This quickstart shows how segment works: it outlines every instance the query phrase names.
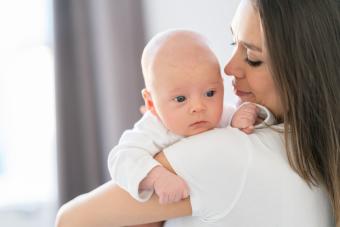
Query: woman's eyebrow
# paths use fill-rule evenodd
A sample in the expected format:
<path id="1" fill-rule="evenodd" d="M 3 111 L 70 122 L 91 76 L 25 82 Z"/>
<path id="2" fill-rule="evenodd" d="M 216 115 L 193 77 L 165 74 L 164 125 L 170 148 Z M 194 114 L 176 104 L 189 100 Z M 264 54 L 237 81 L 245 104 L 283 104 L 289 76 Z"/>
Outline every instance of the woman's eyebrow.
<path id="1" fill-rule="evenodd" d="M 248 49 L 260 52 L 262 52 L 262 48 L 257 46 L 257 45 L 247 42 L 243 41 L 239 41 L 240 43 Z M 230 26 L 230 30 L 232 34 L 233 36 L 234 34 L 234 32 L 232 26 Z"/>
<path id="2" fill-rule="evenodd" d="M 257 46 L 253 44 L 242 41 L 239 42 L 246 47 L 248 49 L 260 52 L 262 52 L 262 48 Z"/>

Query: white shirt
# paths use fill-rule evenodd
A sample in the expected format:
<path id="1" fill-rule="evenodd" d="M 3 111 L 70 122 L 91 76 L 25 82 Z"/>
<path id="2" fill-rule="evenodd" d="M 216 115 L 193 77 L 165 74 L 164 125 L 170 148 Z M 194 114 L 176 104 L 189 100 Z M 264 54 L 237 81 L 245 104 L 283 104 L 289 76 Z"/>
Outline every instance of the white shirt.
<path id="1" fill-rule="evenodd" d="M 120 139 L 119 144 L 112 149 L 109 155 L 108 162 L 108 167 L 113 181 L 129 193 L 132 197 L 141 202 L 147 201 L 153 195 L 153 190 L 138 190 L 140 182 L 145 178 L 152 168 L 161 164 L 154 160 L 153 156 L 166 147 L 178 141 L 183 137 L 175 134 L 166 129 L 159 119 L 154 116 L 151 112 L 146 112 L 142 118 L 135 124 L 133 129 L 125 131 Z M 235 111 L 234 107 L 225 104 L 221 119 L 219 123 L 219 127 L 225 127 L 229 126 L 233 115 Z M 275 121 L 275 119 L 271 113 L 265 108 L 263 106 L 257 105 L 259 108 L 259 116 L 264 119 L 263 123 L 256 126 L 256 128 L 262 127 L 266 124 L 272 125 Z"/>
<path id="2" fill-rule="evenodd" d="M 161 164 L 152 158 L 153 156 L 168 146 L 180 140 L 182 137 L 171 132 L 164 126 L 158 118 L 148 111 L 144 115 L 135 125 L 133 129 L 125 131 L 119 140 L 119 144 L 112 149 L 108 158 L 108 166 L 111 177 L 115 183 L 128 192 L 129 192 L 132 197 L 141 202 L 147 201 L 153 195 L 153 190 L 147 190 L 139 191 L 139 183 L 145 178 L 152 168 Z M 235 111 L 234 107 L 225 105 L 224 107 L 220 122 L 219 123 L 219 127 L 225 127 L 230 124 L 232 116 Z"/>
<path id="3" fill-rule="evenodd" d="M 165 149 L 164 153 L 176 173 L 186 181 L 190 189 L 190 198 L 193 216 L 174 219 L 166 222 L 165 227 L 180 227 L 184 226 L 203 227 L 212 226 L 231 227 L 335 227 L 331 213 L 330 203 L 324 190 L 318 187 L 309 188 L 305 181 L 292 170 L 287 160 L 283 138 L 283 134 L 267 127 L 255 130 L 253 134 L 247 135 L 237 129 L 228 127 L 210 131 L 183 139 L 179 142 Z M 274 128 L 283 130 L 283 126 L 279 125 Z"/>

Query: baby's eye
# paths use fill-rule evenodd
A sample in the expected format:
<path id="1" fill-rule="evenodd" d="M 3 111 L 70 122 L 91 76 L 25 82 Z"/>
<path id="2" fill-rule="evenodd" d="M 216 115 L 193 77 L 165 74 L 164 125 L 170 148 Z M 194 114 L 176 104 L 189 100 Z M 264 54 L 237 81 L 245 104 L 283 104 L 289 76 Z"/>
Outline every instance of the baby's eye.
<path id="1" fill-rule="evenodd" d="M 184 96 L 178 96 L 174 98 L 175 101 L 180 103 L 185 101 L 186 99 L 186 97 Z"/>
<path id="2" fill-rule="evenodd" d="M 217 92 L 213 90 L 209 90 L 211 91 L 206 92 L 206 96 L 209 97 L 215 96 L 213 95 Z"/>

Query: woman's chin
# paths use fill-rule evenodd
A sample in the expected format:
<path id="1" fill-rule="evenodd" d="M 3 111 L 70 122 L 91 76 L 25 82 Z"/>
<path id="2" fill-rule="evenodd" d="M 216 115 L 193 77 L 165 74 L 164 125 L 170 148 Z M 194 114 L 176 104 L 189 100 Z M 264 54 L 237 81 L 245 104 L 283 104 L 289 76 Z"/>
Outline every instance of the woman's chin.
<path id="1" fill-rule="evenodd" d="M 254 96 L 238 96 L 238 99 L 236 105 L 238 106 L 242 104 L 244 102 L 251 102 L 256 103 L 256 100 Z"/>

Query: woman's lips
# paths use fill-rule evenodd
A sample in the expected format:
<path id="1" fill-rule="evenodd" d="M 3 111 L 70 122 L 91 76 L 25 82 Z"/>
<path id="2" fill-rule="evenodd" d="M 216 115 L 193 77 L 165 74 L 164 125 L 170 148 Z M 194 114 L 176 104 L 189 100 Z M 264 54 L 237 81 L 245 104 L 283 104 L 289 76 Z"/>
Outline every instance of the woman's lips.
<path id="1" fill-rule="evenodd" d="M 252 92 L 247 92 L 239 90 L 236 90 L 235 88 L 235 94 L 240 97 L 243 96 L 248 96 L 252 95 Z"/>
<path id="2" fill-rule="evenodd" d="M 244 91 L 237 88 L 233 82 L 234 91 L 236 95 L 240 97 L 246 96 L 250 96 L 254 93 L 250 92 Z"/>

